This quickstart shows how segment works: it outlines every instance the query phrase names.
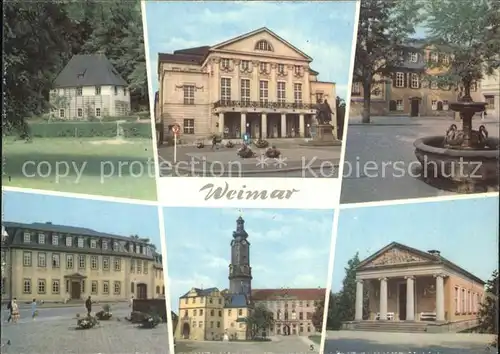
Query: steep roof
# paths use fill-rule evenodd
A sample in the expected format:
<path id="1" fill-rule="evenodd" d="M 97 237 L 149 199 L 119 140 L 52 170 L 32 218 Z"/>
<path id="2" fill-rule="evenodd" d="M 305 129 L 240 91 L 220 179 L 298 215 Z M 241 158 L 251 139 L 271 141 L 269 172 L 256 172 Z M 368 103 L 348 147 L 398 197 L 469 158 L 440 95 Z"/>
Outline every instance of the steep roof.
<path id="1" fill-rule="evenodd" d="M 116 86 L 128 86 L 127 82 L 122 77 L 116 70 L 106 56 L 102 54 L 87 54 L 83 55 L 74 55 L 57 77 L 53 84 L 53 88 L 63 88 L 85 86 L 103 86 L 107 85 Z"/>
<path id="2" fill-rule="evenodd" d="M 188 296 L 193 290 L 196 292 L 197 296 L 208 296 L 212 293 L 218 291 L 219 291 L 219 289 L 215 287 L 213 287 L 204 289 L 198 288 L 193 288 L 179 298 L 186 298 L 190 296 Z"/>
<path id="3" fill-rule="evenodd" d="M 306 300 L 316 301 L 324 299 L 326 293 L 326 289 L 322 288 L 305 288 L 285 289 L 252 289 L 252 301 L 267 301 L 272 300 L 279 299 L 284 297 L 293 298 L 297 300 Z"/>
<path id="4" fill-rule="evenodd" d="M 246 307 L 250 304 L 247 298 L 244 294 L 227 294 L 229 295 L 225 295 L 225 302 L 224 307 L 227 308 L 241 308 Z"/>

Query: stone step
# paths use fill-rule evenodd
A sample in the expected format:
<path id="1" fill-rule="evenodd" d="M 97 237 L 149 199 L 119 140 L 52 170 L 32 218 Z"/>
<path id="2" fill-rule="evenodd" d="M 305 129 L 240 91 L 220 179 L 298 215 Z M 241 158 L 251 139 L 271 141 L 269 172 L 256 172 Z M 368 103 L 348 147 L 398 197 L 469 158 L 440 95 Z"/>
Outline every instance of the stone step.
<path id="1" fill-rule="evenodd" d="M 368 323 L 359 323 L 354 326 L 353 330 L 358 331 L 388 332 L 400 332 L 409 333 L 422 332 L 426 332 L 427 324 L 423 323 L 394 322 L 370 322 Z"/>

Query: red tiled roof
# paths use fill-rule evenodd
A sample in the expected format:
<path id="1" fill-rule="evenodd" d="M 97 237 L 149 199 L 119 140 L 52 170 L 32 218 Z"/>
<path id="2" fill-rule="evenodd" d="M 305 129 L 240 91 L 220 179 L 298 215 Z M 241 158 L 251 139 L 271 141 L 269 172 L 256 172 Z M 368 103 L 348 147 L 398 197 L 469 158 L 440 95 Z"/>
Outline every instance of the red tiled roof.
<path id="1" fill-rule="evenodd" d="M 252 301 L 261 301 L 272 300 L 276 298 L 281 298 L 286 295 L 291 298 L 294 298 L 298 300 L 320 300 L 324 299 L 326 293 L 326 289 L 322 288 L 297 288 L 293 289 L 252 289 Z"/>

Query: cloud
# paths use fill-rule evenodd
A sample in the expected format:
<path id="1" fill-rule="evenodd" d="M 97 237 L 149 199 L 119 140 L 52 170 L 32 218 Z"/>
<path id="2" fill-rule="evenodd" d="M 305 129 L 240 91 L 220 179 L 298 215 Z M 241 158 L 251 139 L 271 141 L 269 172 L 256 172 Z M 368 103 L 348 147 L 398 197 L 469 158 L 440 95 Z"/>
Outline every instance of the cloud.
<path id="1" fill-rule="evenodd" d="M 229 264 L 229 260 L 226 258 L 218 257 L 210 255 L 204 255 L 202 259 L 202 264 L 206 267 L 227 269 Z"/>

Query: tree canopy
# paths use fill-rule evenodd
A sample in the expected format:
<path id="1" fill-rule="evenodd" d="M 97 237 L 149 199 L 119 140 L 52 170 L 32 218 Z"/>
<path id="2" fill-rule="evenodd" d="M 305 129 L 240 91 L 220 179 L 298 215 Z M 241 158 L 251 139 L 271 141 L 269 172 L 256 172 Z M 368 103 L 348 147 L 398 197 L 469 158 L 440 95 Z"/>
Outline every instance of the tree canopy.
<path id="1" fill-rule="evenodd" d="M 246 319 L 247 326 L 250 332 L 251 338 L 255 338 L 261 332 L 266 330 L 274 324 L 273 313 L 267 309 L 263 304 L 257 304 L 250 314 Z"/>
<path id="2" fill-rule="evenodd" d="M 497 334 L 496 340 L 494 345 L 498 347 L 498 308 L 499 302 L 498 295 L 499 285 L 498 270 L 494 270 L 491 277 L 487 282 L 485 290 L 486 290 L 486 295 L 484 301 L 481 305 L 478 316 L 479 324 L 479 330 L 483 333 L 493 334 Z"/>

